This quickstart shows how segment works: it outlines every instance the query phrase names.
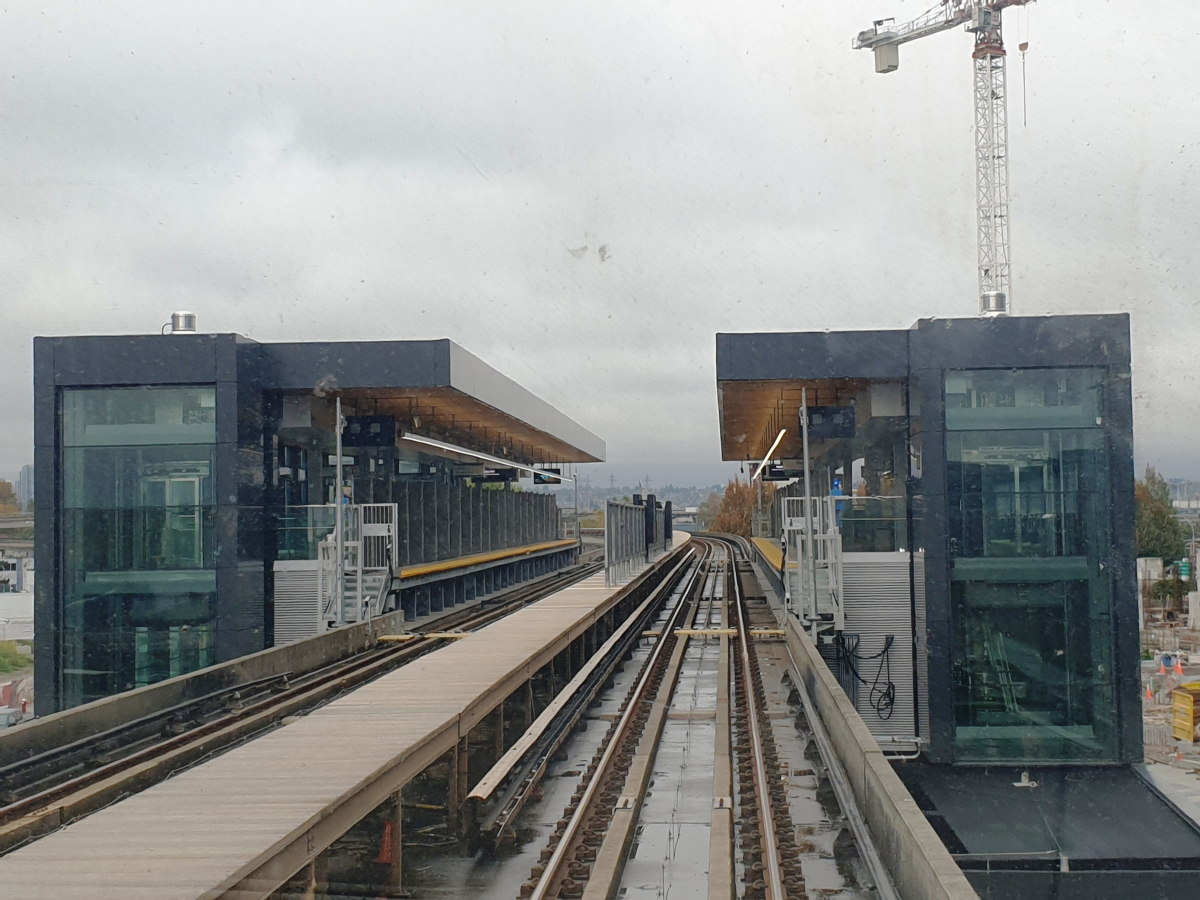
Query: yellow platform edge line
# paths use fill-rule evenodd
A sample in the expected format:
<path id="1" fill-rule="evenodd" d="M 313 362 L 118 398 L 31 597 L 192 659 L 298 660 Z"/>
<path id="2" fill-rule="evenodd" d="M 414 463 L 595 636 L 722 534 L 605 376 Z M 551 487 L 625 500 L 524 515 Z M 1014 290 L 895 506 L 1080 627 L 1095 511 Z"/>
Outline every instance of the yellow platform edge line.
<path id="1" fill-rule="evenodd" d="M 778 542 L 768 538 L 756 537 L 751 539 L 754 544 L 761 554 L 774 569 L 778 570 L 782 564 L 783 558 L 783 554 Z"/>
<path id="2" fill-rule="evenodd" d="M 508 558 L 512 558 L 558 548 L 565 549 L 576 545 L 577 541 L 570 539 L 552 541 L 444 560 L 436 562 L 404 567 L 400 569 L 400 578 L 403 579 L 438 573 Z"/>

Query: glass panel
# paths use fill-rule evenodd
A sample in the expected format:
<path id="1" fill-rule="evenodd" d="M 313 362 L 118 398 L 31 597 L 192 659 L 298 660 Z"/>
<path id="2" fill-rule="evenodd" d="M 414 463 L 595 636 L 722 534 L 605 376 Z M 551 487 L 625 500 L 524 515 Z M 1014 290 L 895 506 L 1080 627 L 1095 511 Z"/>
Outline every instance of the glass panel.
<path id="1" fill-rule="evenodd" d="M 946 373 L 948 546 L 952 559 L 956 756 L 959 761 L 1052 761 L 1112 759 L 1116 751 L 1111 655 L 1112 628 L 1108 579 L 1101 565 L 1107 546 L 1107 459 L 1101 422 L 1098 369 Z"/>
<path id="2" fill-rule="evenodd" d="M 1100 370 L 1093 368 L 1063 369 L 983 370 L 948 372 L 945 379 L 946 405 L 946 426 L 947 430 L 1093 427 L 1102 424 L 1099 418 L 1099 398 Z"/>
<path id="3" fill-rule="evenodd" d="M 195 445 L 68 448 L 63 451 L 64 474 L 63 503 L 64 508 L 111 508 L 162 507 L 176 505 L 212 505 L 215 499 L 212 475 L 215 468 L 215 445 Z M 189 482 L 194 482 L 194 493 L 189 494 Z M 175 502 L 183 497 L 184 503 Z"/>
<path id="4" fill-rule="evenodd" d="M 189 388 L 134 388 L 64 391 L 63 509 L 64 587 L 63 703 L 69 707 L 211 664 L 216 580 L 214 550 L 215 390 L 211 387 Z"/>
<path id="5" fill-rule="evenodd" d="M 998 584 L 958 581 L 951 586 L 956 650 L 954 658 L 956 738 L 959 758 L 1007 760 L 1098 760 L 1111 757 L 1115 731 L 1112 684 L 1103 662 L 1108 656 L 1106 630 L 1087 628 L 1091 607 L 1089 581 L 1063 581 Z"/>
<path id="6" fill-rule="evenodd" d="M 336 520 L 336 507 L 332 505 L 319 506 L 293 507 L 276 517 L 277 557 L 281 560 L 317 560 L 317 545 L 333 532 Z"/>
<path id="7" fill-rule="evenodd" d="M 216 414 L 215 386 L 196 387 L 140 387 L 65 391 L 63 401 L 63 446 L 123 446 L 151 444 L 209 443 L 215 441 Z"/>
<path id="8" fill-rule="evenodd" d="M 947 435 L 950 552 L 953 557 L 1019 557 L 1088 556 L 1105 530 L 1103 515 L 1107 477 L 1104 462 L 1104 436 L 1100 428 L 1086 430 L 953 432 Z"/>

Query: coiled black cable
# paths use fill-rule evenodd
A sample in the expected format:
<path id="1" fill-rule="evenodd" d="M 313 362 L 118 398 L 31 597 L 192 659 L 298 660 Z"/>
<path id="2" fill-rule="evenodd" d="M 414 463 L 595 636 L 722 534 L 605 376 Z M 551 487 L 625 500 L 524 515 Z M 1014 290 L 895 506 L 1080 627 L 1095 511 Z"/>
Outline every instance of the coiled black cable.
<path id="1" fill-rule="evenodd" d="M 839 656 L 857 681 L 869 687 L 868 702 L 882 720 L 888 720 L 893 713 L 896 699 L 896 684 L 891 680 L 890 659 L 890 650 L 894 643 L 894 635 L 887 635 L 882 650 L 870 656 L 862 656 L 857 652 L 858 641 L 851 647 L 842 633 L 838 633 L 836 639 Z M 874 678 L 869 684 L 861 675 L 856 663 L 880 659 Z"/>

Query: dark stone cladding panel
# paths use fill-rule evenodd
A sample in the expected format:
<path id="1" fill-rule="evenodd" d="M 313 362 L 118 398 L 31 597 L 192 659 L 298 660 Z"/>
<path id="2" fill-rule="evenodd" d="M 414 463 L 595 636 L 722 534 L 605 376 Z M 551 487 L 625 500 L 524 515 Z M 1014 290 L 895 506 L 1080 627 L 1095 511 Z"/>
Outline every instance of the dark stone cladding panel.
<path id="1" fill-rule="evenodd" d="M 737 381 L 843 378 L 861 378 L 899 380 L 908 378 L 908 330 L 842 332 L 717 334 L 717 381 Z"/>
<path id="2" fill-rule="evenodd" d="M 430 387 L 450 385 L 450 340 L 442 339 L 425 341 L 314 343 L 275 343 L 263 345 L 263 375 L 269 373 L 270 381 L 266 386 L 280 390 L 311 390 L 320 385 L 345 389 L 360 387 Z"/>
<path id="3" fill-rule="evenodd" d="M 261 562 L 246 562 L 230 567 L 222 567 L 217 570 L 218 595 L 220 599 L 217 610 L 217 639 L 215 645 L 216 662 L 224 662 L 264 649 L 266 624 L 264 620 L 263 597 L 264 572 Z"/>
<path id="4" fill-rule="evenodd" d="M 1111 366 L 1106 373 L 1104 395 L 1104 420 L 1109 452 L 1110 540 L 1107 557 L 1112 595 L 1118 716 L 1118 731 L 1121 737 L 1120 757 L 1123 762 L 1141 763 L 1144 755 L 1143 743 L 1140 654 L 1140 625 L 1137 609 L 1136 559 L 1134 525 L 1134 463 L 1131 372 L 1128 366 Z"/>
<path id="5" fill-rule="evenodd" d="M 219 361 L 234 345 L 235 335 L 220 334 L 216 335 L 176 335 L 167 340 L 158 335 L 82 336 L 59 338 L 35 338 L 35 347 L 44 342 L 52 346 L 54 383 L 59 386 L 103 386 L 214 383 L 219 380 Z M 235 374 L 229 371 L 227 380 L 234 380 Z"/>
<path id="6" fill-rule="evenodd" d="M 55 382 L 55 342 L 46 338 L 34 338 L 34 472 L 35 484 L 34 507 L 35 566 L 38 576 L 35 580 L 35 639 L 34 668 L 35 690 L 40 710 L 53 711 L 59 709 L 58 682 L 59 655 L 58 648 L 61 623 L 59 606 L 55 601 L 60 585 L 58 533 L 56 519 L 60 464 L 57 452 L 58 415 Z"/>
<path id="7" fill-rule="evenodd" d="M 1115 314 L 920 320 L 911 332 L 910 350 L 912 369 L 1018 368 L 1130 365 L 1130 334 L 1128 313 Z"/>
<path id="8" fill-rule="evenodd" d="M 922 435 L 922 476 L 920 483 L 922 514 L 917 543 L 925 552 L 925 576 L 930 732 L 929 759 L 939 762 L 952 762 L 954 753 L 953 689 L 952 655 L 953 649 L 950 591 L 950 567 L 946 502 L 946 460 L 943 425 L 944 413 L 943 372 L 939 369 L 914 370 L 909 384 L 910 400 L 919 409 Z"/>

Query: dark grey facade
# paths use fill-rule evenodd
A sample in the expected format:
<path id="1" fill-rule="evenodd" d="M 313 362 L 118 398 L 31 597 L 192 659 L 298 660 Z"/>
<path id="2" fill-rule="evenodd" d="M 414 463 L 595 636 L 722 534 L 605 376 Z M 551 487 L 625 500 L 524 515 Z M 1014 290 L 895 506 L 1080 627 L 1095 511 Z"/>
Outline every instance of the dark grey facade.
<path id="1" fill-rule="evenodd" d="M 921 320 L 909 331 L 828 334 L 720 335 L 717 340 L 717 374 L 724 458 L 760 461 L 782 428 L 791 431 L 772 455 L 784 475 L 802 474 L 799 419 L 802 391 L 808 397 L 812 493 L 833 509 L 846 560 L 909 558 L 913 670 L 887 676 L 910 681 L 928 709 L 909 706 L 921 743 L 919 758 L 896 757 L 894 765 L 919 807 L 982 897 L 1006 900 L 1191 896 L 1200 892 L 1200 827 L 1168 802 L 1143 762 L 1138 613 L 1134 550 L 1134 484 L 1129 318 L 1123 315 Z M 863 687 L 842 644 L 827 631 L 819 648 L 852 699 Z M 796 509 L 797 484 L 776 495 L 776 507 Z M 792 584 L 785 568 L 766 572 L 777 592 Z"/>
<path id="2" fill-rule="evenodd" d="M 843 540 L 858 550 L 910 551 L 917 558 L 912 577 L 922 579 L 926 628 L 915 637 L 928 667 L 925 757 L 934 763 L 1129 763 L 1143 760 L 1133 525 L 1133 464 L 1129 326 L 1127 315 L 921 320 L 911 330 L 800 334 L 722 334 L 716 340 L 724 458 L 760 460 L 781 428 L 790 431 L 774 455 L 786 467 L 801 456 L 798 423 L 801 386 L 806 386 L 810 405 L 851 406 L 880 385 L 897 386 L 897 408 L 880 417 L 859 402 L 858 439 L 813 442 L 815 493 L 861 494 L 872 499 L 844 503 Z M 997 674 L 993 659 L 1004 657 L 1006 670 Z"/>
<path id="3" fill-rule="evenodd" d="M 261 344 L 236 334 L 35 338 L 36 680 L 39 712 L 44 713 L 262 649 L 272 643 L 273 563 L 311 548 L 313 508 L 334 501 L 334 398 L 340 398 L 347 418 L 345 488 L 362 502 L 399 504 L 396 568 L 558 539 L 560 527 L 553 496 L 512 492 L 506 484 L 480 485 L 479 468 L 459 454 L 432 455 L 397 439 L 402 434 L 424 435 L 528 465 L 602 460 L 604 442 L 449 341 Z M 563 564 L 573 551 L 507 570 L 480 569 L 453 579 L 427 574 L 407 582 L 391 601 L 415 615 Z"/>

